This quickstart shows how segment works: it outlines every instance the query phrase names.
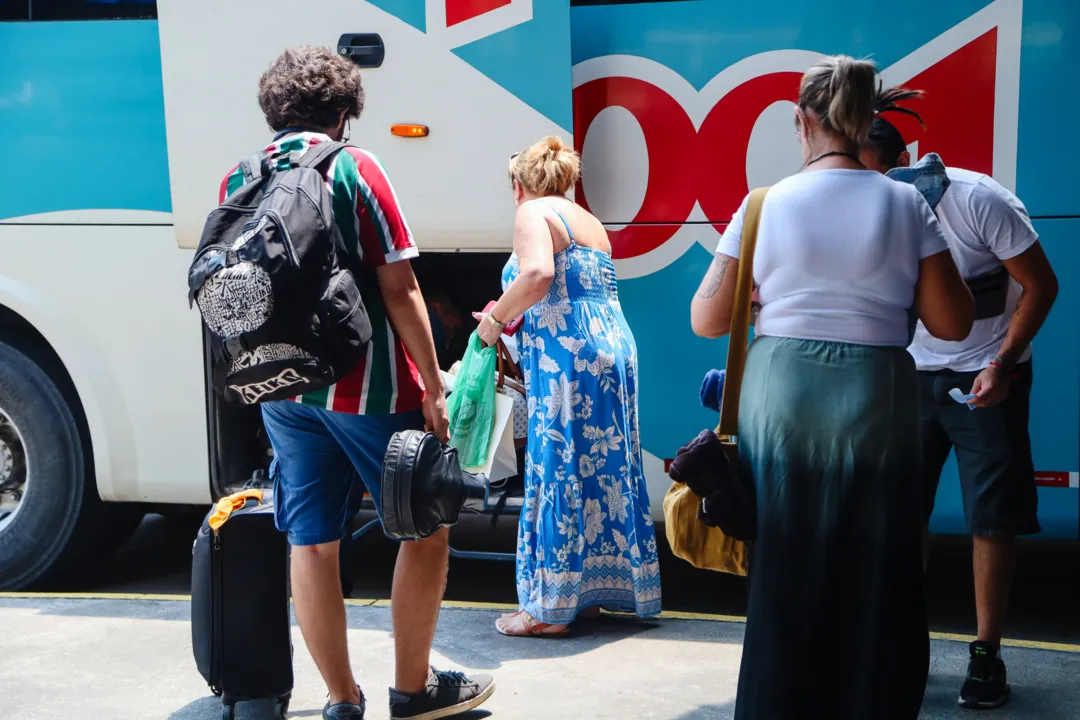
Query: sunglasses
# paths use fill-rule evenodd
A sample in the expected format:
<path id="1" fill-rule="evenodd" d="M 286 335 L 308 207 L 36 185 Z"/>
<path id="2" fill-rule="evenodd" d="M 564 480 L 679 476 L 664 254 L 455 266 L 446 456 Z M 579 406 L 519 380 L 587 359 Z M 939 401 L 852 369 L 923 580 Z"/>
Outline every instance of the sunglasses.
<path id="1" fill-rule="evenodd" d="M 515 159 L 520 155 L 521 155 L 521 151 L 511 154 L 508 161 L 512 164 Z M 514 171 L 511 169 L 509 173 L 509 177 L 513 183 L 515 179 L 514 176 Z"/>

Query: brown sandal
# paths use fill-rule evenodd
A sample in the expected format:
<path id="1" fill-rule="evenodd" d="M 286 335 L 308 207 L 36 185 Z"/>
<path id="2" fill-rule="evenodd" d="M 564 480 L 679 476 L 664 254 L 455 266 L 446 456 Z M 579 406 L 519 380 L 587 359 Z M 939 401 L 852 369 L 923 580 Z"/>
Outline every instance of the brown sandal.
<path id="1" fill-rule="evenodd" d="M 496 629 L 500 634 L 511 637 L 556 638 L 566 638 L 569 634 L 569 626 L 562 626 L 539 622 L 528 613 L 522 610 L 511 615 L 499 618 L 496 622 Z M 516 620 L 516 627 L 511 627 L 510 623 Z M 551 628 L 561 628 L 561 629 L 551 630 Z"/>

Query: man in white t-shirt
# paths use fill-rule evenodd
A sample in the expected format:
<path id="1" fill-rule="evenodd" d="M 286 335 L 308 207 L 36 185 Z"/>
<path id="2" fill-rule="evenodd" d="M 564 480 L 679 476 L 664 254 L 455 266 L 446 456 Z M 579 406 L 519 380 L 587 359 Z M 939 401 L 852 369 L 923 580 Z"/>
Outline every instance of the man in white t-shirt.
<path id="1" fill-rule="evenodd" d="M 1046 318 L 1057 295 L 1057 281 L 1022 202 L 989 176 L 942 165 L 938 156 L 928 156 L 913 169 L 901 134 L 879 114 L 861 158 L 864 164 L 900 181 L 913 182 L 932 206 L 947 238 L 954 260 L 976 300 L 976 321 L 967 339 L 956 343 L 934 339 L 919 322 L 909 349 L 920 371 L 927 519 L 932 511 L 941 470 L 951 450 L 956 452 L 967 525 L 974 538 L 974 569 L 978 635 L 970 650 L 971 660 L 959 701 L 964 707 L 989 708 L 1002 706 L 1010 693 L 1004 663 L 1000 657 L 1000 642 L 1015 561 L 1015 536 L 1039 532 L 1037 496 L 1028 430 L 1029 398 L 1032 380 L 1031 343 Z"/>

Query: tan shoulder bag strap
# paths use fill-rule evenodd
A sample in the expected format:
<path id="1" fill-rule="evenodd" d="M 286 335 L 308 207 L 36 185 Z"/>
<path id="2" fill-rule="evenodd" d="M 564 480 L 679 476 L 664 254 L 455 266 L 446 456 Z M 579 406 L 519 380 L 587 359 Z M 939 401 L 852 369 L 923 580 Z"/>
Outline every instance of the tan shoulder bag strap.
<path id="1" fill-rule="evenodd" d="M 739 263 L 732 309 L 729 338 L 729 343 L 719 423 L 715 433 L 727 444 L 737 444 L 739 402 L 747 350 L 753 288 L 753 262 L 762 205 L 769 187 L 754 189 L 750 194 L 742 226 Z"/>

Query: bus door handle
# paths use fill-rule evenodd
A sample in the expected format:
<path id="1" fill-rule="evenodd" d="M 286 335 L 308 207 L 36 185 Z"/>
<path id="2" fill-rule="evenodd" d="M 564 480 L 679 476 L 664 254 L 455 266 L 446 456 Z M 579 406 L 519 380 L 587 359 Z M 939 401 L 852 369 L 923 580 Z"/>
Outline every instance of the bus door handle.
<path id="1" fill-rule="evenodd" d="M 385 57 L 385 46 L 380 35 L 373 33 L 348 33 L 342 35 L 339 39 L 337 48 L 340 55 L 350 60 L 359 67 L 366 68 L 377 68 L 381 66 Z"/>

